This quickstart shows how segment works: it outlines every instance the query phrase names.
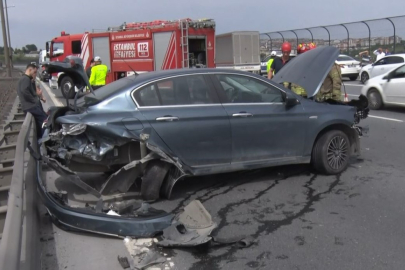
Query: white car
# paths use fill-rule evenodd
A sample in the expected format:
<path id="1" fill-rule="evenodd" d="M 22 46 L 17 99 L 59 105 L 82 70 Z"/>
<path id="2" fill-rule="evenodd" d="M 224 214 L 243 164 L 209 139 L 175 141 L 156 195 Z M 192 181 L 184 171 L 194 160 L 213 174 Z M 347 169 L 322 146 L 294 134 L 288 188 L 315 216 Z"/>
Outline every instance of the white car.
<path id="1" fill-rule="evenodd" d="M 373 78 L 367 81 L 363 87 L 361 93 L 367 97 L 369 101 L 369 105 L 370 109 L 376 110 L 380 109 L 385 105 L 394 105 L 405 106 L 405 64 L 402 65 L 393 69 L 388 72 Z"/>
<path id="2" fill-rule="evenodd" d="M 372 78 L 386 73 L 391 70 L 405 63 L 405 54 L 395 54 L 393 55 L 389 55 L 384 57 L 377 61 L 372 64 L 364 66 L 360 71 L 360 81 L 363 83 Z"/>
<path id="3" fill-rule="evenodd" d="M 361 67 L 360 62 L 350 56 L 341 54 L 337 59 L 335 62 L 337 64 L 341 67 L 341 71 L 342 77 L 346 77 L 351 78 L 349 79 L 353 81 L 358 78 Z"/>

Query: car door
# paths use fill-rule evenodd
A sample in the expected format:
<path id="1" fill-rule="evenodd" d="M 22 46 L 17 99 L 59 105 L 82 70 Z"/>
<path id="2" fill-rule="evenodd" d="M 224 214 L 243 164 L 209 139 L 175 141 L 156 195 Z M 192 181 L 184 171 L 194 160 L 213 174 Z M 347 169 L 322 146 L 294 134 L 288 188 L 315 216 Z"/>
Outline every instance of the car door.
<path id="1" fill-rule="evenodd" d="M 387 81 L 386 81 L 384 86 L 383 87 L 385 93 L 386 99 L 387 102 L 394 103 L 398 103 L 405 104 L 405 64 L 394 71 L 393 72 L 392 76 L 389 82 Z"/>
<path id="2" fill-rule="evenodd" d="M 383 58 L 373 64 L 369 72 L 370 74 L 370 78 L 372 78 L 383 74 L 384 73 L 388 71 L 387 69 L 388 67 L 388 63 L 387 58 L 389 57 L 384 57 L 386 58 Z"/>
<path id="3" fill-rule="evenodd" d="M 307 121 L 303 115 L 303 109 L 300 104 L 288 109 L 285 107 L 283 93 L 276 87 L 268 82 L 259 79 L 249 75 L 219 73 L 211 76 L 218 92 L 221 101 L 229 117 L 231 125 L 232 147 L 232 163 L 247 162 L 258 162 L 268 160 L 280 161 L 294 159 L 299 156 L 302 156 L 305 131 L 305 121 Z"/>
<path id="4" fill-rule="evenodd" d="M 218 97 L 210 81 L 206 80 L 205 75 L 193 75 L 179 76 L 160 80 L 149 84 L 135 90 L 134 96 L 140 111 L 173 153 L 177 157 L 188 166 L 205 166 L 217 164 L 229 164 L 231 159 L 230 123 L 226 113 L 219 101 Z"/>

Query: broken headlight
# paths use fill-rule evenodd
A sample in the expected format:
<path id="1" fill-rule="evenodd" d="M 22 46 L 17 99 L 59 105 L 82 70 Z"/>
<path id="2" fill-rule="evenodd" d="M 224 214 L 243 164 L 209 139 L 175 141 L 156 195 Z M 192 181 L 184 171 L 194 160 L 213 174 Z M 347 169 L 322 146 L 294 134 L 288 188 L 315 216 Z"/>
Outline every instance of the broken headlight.
<path id="1" fill-rule="evenodd" d="M 86 124 L 82 124 L 80 123 L 78 124 L 62 124 L 62 134 L 65 135 L 78 135 L 83 133 L 86 129 Z"/>

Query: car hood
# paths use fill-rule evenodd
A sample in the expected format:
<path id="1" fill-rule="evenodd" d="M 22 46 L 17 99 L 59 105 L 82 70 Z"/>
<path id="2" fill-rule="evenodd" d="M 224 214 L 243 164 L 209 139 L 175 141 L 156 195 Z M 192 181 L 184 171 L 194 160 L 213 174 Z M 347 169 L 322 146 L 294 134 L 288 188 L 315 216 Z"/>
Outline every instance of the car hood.
<path id="1" fill-rule="evenodd" d="M 284 82 L 294 83 L 304 88 L 307 93 L 308 97 L 314 97 L 320 89 L 323 82 L 339 55 L 339 50 L 334 47 L 328 46 L 326 47 L 319 47 L 304 53 L 304 54 L 297 56 L 286 65 L 274 76 L 272 80 L 280 84 Z"/>

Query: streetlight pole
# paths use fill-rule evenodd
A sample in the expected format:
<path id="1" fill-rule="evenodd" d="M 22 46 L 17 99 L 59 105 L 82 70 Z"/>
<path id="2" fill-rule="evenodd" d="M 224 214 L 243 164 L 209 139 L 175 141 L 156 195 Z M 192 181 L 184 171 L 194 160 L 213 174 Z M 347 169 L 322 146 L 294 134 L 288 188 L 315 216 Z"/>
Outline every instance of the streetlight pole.
<path id="1" fill-rule="evenodd" d="M 6 14 L 5 12 L 6 20 L 7 27 L 8 41 L 8 45 L 10 52 L 9 51 L 10 55 L 10 64 L 11 68 L 13 66 L 12 61 L 11 54 L 12 56 L 11 45 L 10 32 L 9 27 L 8 12 L 8 8 L 15 7 L 13 6 L 7 6 L 7 0 L 5 0 L 5 8 Z"/>
<path id="2" fill-rule="evenodd" d="M 4 46 L 4 51 L 5 59 L 7 70 L 7 75 L 8 77 L 12 77 L 11 72 L 10 58 L 8 57 L 10 56 L 9 51 L 7 37 L 6 29 L 5 24 L 5 20 L 4 11 L 3 0 L 0 0 L 0 11 L 2 30 Z"/>

